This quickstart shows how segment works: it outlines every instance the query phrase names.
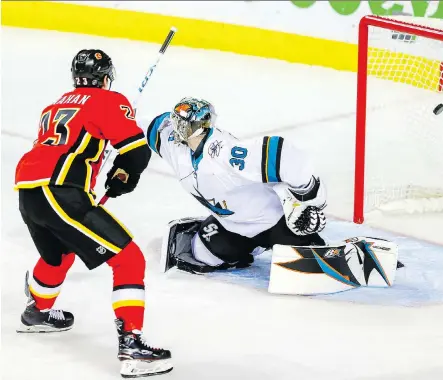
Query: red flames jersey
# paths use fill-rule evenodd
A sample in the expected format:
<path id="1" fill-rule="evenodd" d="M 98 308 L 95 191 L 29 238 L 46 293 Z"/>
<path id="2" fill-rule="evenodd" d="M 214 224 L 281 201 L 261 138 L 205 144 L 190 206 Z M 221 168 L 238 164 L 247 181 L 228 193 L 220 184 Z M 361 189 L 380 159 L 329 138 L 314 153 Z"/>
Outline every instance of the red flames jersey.
<path id="1" fill-rule="evenodd" d="M 15 178 L 16 188 L 31 188 L 48 185 L 60 185 L 78 187 L 87 192 L 94 188 L 97 174 L 100 167 L 107 140 L 122 154 L 147 143 L 142 130 L 138 126 L 135 120 L 134 112 L 126 97 L 119 93 L 97 88 L 78 88 L 65 94 L 53 104 L 46 107 L 41 115 L 37 139 L 32 149 L 23 156 L 17 165 Z"/>

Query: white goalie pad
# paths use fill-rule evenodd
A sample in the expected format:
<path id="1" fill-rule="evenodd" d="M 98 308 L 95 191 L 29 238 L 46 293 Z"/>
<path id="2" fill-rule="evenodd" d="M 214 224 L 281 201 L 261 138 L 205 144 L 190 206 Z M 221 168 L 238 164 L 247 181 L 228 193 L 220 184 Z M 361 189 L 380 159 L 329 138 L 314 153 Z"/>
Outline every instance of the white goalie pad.
<path id="1" fill-rule="evenodd" d="M 363 237 L 355 237 L 347 240 L 340 245 L 321 247 L 298 247 L 278 245 L 273 246 L 273 252 L 268 292 L 278 294 L 313 295 L 334 293 L 361 287 L 388 287 L 394 284 L 397 267 L 398 248 L 395 243 L 379 239 Z"/>

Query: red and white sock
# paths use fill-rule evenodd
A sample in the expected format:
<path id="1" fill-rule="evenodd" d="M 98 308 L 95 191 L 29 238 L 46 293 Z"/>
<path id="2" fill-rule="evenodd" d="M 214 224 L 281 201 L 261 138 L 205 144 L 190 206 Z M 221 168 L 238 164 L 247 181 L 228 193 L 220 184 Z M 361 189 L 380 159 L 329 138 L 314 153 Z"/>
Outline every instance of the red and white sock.
<path id="1" fill-rule="evenodd" d="M 145 289 L 144 280 L 146 263 L 143 254 L 138 246 L 133 241 L 118 254 L 106 262 L 113 269 L 113 285 L 112 304 L 116 317 L 124 321 L 124 331 L 142 330 L 144 317 L 145 303 Z"/>
<path id="2" fill-rule="evenodd" d="M 75 253 L 70 253 L 66 255 L 63 255 L 61 266 L 52 266 L 48 264 L 41 258 L 38 261 L 34 268 L 33 273 L 29 280 L 29 289 L 36 303 L 36 307 L 40 310 L 48 309 L 52 308 L 59 294 L 67 273 L 74 262 L 75 258 Z"/>

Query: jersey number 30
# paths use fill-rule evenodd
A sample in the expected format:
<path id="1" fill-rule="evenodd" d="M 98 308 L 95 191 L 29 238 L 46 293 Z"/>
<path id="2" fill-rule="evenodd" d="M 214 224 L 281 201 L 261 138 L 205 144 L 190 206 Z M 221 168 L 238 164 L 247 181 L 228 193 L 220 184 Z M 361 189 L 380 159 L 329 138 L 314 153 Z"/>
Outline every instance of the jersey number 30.
<path id="1" fill-rule="evenodd" d="M 246 158 L 247 154 L 247 149 L 242 147 L 234 146 L 231 150 L 231 155 L 232 157 L 229 162 L 233 168 L 237 167 L 241 171 L 244 169 L 245 165 L 244 159 Z"/>
<path id="2" fill-rule="evenodd" d="M 69 138 L 69 123 L 77 113 L 80 110 L 77 108 L 69 108 L 67 109 L 60 109 L 56 112 L 54 117 L 52 117 L 52 110 L 45 113 L 41 116 L 39 130 L 39 136 L 43 137 L 43 136 L 49 132 L 51 134 L 40 144 L 52 146 L 62 145 L 66 144 Z"/>

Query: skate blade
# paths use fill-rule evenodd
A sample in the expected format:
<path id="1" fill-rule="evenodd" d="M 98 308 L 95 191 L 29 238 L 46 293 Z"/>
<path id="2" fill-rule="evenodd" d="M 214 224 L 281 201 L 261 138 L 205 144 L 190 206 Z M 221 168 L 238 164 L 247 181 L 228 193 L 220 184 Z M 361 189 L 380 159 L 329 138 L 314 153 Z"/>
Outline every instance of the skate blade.
<path id="1" fill-rule="evenodd" d="M 146 361 L 140 360 L 127 360 L 122 362 L 121 369 L 120 373 L 123 378 L 136 378 L 145 377 L 164 374 L 168 373 L 173 370 L 173 366 L 171 360 Z"/>
<path id="2" fill-rule="evenodd" d="M 29 326 L 25 325 L 22 323 L 16 330 L 17 333 L 48 333 L 61 332 L 70 330 L 73 326 L 68 327 L 64 328 L 57 328 L 57 329 L 53 327 L 44 325 L 37 325 Z"/>

